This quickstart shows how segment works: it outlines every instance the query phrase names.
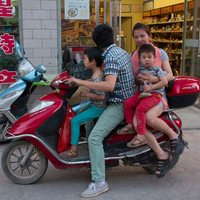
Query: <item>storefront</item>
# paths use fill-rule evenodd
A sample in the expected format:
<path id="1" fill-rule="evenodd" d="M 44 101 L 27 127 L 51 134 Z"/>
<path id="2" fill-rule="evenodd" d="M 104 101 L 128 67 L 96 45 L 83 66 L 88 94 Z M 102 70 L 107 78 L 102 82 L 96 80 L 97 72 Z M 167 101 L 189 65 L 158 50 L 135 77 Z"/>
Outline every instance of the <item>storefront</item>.
<path id="1" fill-rule="evenodd" d="M 200 77 L 199 68 L 200 65 L 198 55 L 200 50 L 199 46 L 200 0 L 186 1 L 188 0 L 170 0 L 166 1 L 154 0 L 75 0 L 39 0 L 35 1 L 31 0 L 0 0 L 0 65 L 1 69 L 15 70 L 17 62 L 13 47 L 13 40 L 19 41 L 25 55 L 34 65 L 43 64 L 47 70 L 47 74 L 51 74 L 55 75 L 62 72 L 62 55 L 67 46 L 70 50 L 70 59 L 74 54 L 78 52 L 83 56 L 84 49 L 94 45 L 91 35 L 95 26 L 102 23 L 106 23 L 112 26 L 114 31 L 114 42 L 129 53 L 135 50 L 136 46 L 132 37 L 132 28 L 136 22 L 141 22 L 146 23 L 150 28 L 152 32 L 152 42 L 159 47 L 163 48 L 169 55 L 172 68 L 175 75 L 187 75 Z M 7 38 L 12 38 L 9 42 L 11 48 L 4 47 L 5 33 Z"/>
<path id="2" fill-rule="evenodd" d="M 128 0 L 117 1 L 113 0 L 81 0 L 36 1 L 22 0 L 0 0 L 0 35 L 1 39 L 0 54 L 0 69 L 15 69 L 16 65 L 16 57 L 14 53 L 13 44 L 14 40 L 18 41 L 24 49 L 26 55 L 32 61 L 36 61 L 36 65 L 42 63 L 47 67 L 47 72 L 50 74 L 61 73 L 62 53 L 67 46 L 70 49 L 71 57 L 77 52 L 82 53 L 87 48 L 95 45 L 91 37 L 93 29 L 97 24 L 106 23 L 113 27 L 115 34 L 115 42 L 129 53 L 136 49 L 132 36 L 132 28 L 135 23 L 139 21 L 145 23 L 150 27 L 152 34 L 152 42 L 156 45 L 166 50 L 170 57 L 171 64 L 173 65 L 174 75 L 179 75 L 184 74 L 198 77 L 199 71 L 188 62 L 189 57 L 191 51 L 188 50 L 188 39 L 192 39 L 199 40 L 199 22 L 200 16 L 199 7 L 200 1 L 185 1 L 181 0 L 161 2 L 157 0 L 134 0 L 136 1 Z M 4 46 L 5 40 L 9 40 L 9 46 Z M 192 50 L 198 54 L 198 49 L 196 46 L 196 50 Z M 187 15 L 187 20 L 184 21 L 184 15 Z M 198 63 L 198 59 L 192 63 Z M 198 44 L 198 40 L 193 43 Z M 193 6 L 198 3 L 197 7 Z M 46 43 L 53 43 L 51 45 Z"/>
<path id="3" fill-rule="evenodd" d="M 88 19 L 74 19 L 74 16 L 67 16 L 70 9 L 73 11 L 75 16 L 76 5 L 69 7 L 70 0 L 62 1 L 61 15 L 62 45 L 62 51 L 67 47 L 69 47 L 72 55 L 77 51 L 81 53 L 84 49 L 94 45 L 91 35 L 96 23 L 107 23 L 110 24 L 117 33 L 115 42 L 123 48 L 130 54 L 136 47 L 132 38 L 132 26 L 138 21 L 142 22 L 148 25 L 152 33 L 152 42 L 157 46 L 164 49 L 168 53 L 173 71 L 174 75 L 187 75 L 200 77 L 199 68 L 198 50 L 199 38 L 200 8 L 200 1 L 167 1 L 162 2 L 154 0 L 144 1 L 130 1 L 126 0 L 120 1 L 90 1 L 88 5 Z M 115 16 L 115 3 L 117 3 L 117 12 Z M 117 27 L 113 25 L 116 19 Z M 98 18 L 96 17 L 97 13 L 96 9 L 98 9 Z M 194 45 L 190 42 L 191 38 Z M 97 22 L 95 18 L 99 19 Z M 117 41 L 121 38 L 120 42 Z M 188 43 L 190 43 L 190 49 Z"/>

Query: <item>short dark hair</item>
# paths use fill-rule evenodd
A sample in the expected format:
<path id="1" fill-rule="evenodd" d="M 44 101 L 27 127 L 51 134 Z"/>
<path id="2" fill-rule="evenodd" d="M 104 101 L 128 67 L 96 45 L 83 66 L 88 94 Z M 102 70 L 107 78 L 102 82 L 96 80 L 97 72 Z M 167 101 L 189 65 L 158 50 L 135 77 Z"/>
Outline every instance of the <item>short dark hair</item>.
<path id="1" fill-rule="evenodd" d="M 113 44 L 113 31 L 111 27 L 109 25 L 105 24 L 101 24 L 95 27 L 93 32 L 92 37 L 94 41 L 99 48 L 106 48 Z"/>
<path id="2" fill-rule="evenodd" d="M 152 45 L 148 44 L 143 44 L 143 45 L 139 47 L 138 54 L 140 59 L 141 53 L 145 52 L 149 53 L 152 52 L 155 58 L 156 54 L 156 52 L 154 47 Z"/>
<path id="3" fill-rule="evenodd" d="M 141 29 L 145 30 L 148 35 L 150 36 L 151 34 L 149 27 L 145 24 L 139 22 L 134 25 L 132 33 L 132 34 L 134 38 L 134 31 L 140 29 Z"/>
<path id="4" fill-rule="evenodd" d="M 94 59 L 96 61 L 96 65 L 97 67 L 101 67 L 102 63 L 102 54 L 101 56 L 102 50 L 97 47 L 91 47 L 87 49 L 84 51 L 85 56 L 86 55 L 87 55 L 90 62 Z"/>

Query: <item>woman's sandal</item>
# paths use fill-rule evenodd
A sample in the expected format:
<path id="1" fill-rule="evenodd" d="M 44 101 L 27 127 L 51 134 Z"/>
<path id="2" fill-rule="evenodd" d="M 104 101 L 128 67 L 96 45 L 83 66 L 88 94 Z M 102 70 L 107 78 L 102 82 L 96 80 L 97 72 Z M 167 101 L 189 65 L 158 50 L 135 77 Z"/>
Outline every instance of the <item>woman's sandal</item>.
<path id="1" fill-rule="evenodd" d="M 183 153 L 182 146 L 181 148 L 180 140 L 178 139 L 172 139 L 171 141 L 170 139 L 171 147 L 171 152 L 172 156 L 177 156 Z"/>
<path id="2" fill-rule="evenodd" d="M 158 159 L 158 165 L 156 171 L 160 172 L 160 174 L 156 174 L 157 178 L 161 178 L 165 176 L 166 172 L 167 172 L 171 162 L 170 159 L 170 153 L 167 151 L 169 154 L 169 155 L 168 159 L 163 160 L 165 159 Z"/>
<path id="3" fill-rule="evenodd" d="M 147 143 L 144 135 L 144 138 L 141 138 L 137 136 L 135 136 L 128 144 L 127 142 L 127 147 L 132 147 L 130 148 L 135 147 L 137 147 L 143 145 Z"/>
<path id="4" fill-rule="evenodd" d="M 121 134 L 121 135 L 125 134 L 129 134 L 136 133 L 135 129 L 133 128 L 131 128 L 126 125 L 127 126 L 125 126 L 121 129 L 117 131 L 117 134 Z M 125 129 L 126 129 L 126 130 L 125 131 Z"/>
<path id="5" fill-rule="evenodd" d="M 68 149 L 68 150 L 61 153 L 59 155 L 63 158 L 67 159 L 68 158 L 72 158 L 80 156 L 78 155 L 78 151 L 76 152 L 70 149 Z"/>

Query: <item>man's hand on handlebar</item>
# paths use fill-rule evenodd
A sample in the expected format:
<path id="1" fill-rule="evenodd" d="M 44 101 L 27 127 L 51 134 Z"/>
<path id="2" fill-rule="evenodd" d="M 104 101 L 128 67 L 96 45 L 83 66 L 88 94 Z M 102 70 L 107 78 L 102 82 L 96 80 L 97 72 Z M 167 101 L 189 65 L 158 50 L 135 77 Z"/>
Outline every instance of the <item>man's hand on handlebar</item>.
<path id="1" fill-rule="evenodd" d="M 69 78 L 65 80 L 62 81 L 67 82 L 70 87 L 79 86 L 80 86 L 80 79 L 77 79 L 73 77 Z"/>

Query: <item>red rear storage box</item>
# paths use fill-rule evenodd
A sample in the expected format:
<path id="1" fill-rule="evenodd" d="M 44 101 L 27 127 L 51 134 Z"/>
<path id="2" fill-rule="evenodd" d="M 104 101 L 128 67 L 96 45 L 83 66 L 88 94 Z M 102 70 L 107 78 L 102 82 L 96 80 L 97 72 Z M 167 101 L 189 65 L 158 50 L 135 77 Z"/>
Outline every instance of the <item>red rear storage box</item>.
<path id="1" fill-rule="evenodd" d="M 168 93 L 167 94 L 169 107 L 172 108 L 180 108 L 190 106 L 194 104 L 197 99 L 199 95 L 200 90 L 199 79 L 197 78 L 186 76 L 178 76 L 180 77 L 176 77 Z"/>

